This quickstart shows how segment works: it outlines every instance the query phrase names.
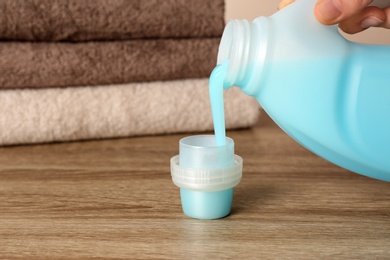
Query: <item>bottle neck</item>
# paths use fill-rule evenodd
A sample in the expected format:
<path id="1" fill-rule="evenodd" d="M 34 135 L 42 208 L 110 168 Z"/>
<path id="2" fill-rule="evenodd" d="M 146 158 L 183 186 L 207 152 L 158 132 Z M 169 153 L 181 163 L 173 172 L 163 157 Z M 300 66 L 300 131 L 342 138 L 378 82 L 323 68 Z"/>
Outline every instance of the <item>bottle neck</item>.
<path id="1" fill-rule="evenodd" d="M 231 20 L 225 28 L 219 48 L 218 57 L 218 65 L 228 60 L 229 64 L 224 82 L 224 87 L 227 88 L 234 86 L 240 87 L 245 93 L 252 96 L 256 94 L 261 83 L 262 75 L 264 75 L 264 65 L 267 57 L 269 42 L 269 23 L 267 17 L 261 17 L 251 22 L 244 20 Z"/>

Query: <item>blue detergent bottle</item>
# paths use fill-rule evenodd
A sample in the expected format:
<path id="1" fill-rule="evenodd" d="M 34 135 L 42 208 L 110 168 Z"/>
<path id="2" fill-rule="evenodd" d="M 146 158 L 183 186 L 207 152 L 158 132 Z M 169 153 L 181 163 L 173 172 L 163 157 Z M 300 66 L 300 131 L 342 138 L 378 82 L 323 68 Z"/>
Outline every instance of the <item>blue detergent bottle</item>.
<path id="1" fill-rule="evenodd" d="M 298 0 L 270 17 L 260 17 L 251 22 L 244 20 L 232 20 L 226 26 L 219 49 L 218 64 L 228 64 L 223 84 L 226 89 L 232 86 L 238 86 L 247 94 L 256 98 L 263 108 L 280 127 L 299 143 L 316 154 L 337 165 L 360 174 L 390 182 L 390 46 L 361 44 L 348 41 L 339 32 L 337 26 L 324 26 L 317 21 L 313 11 L 316 0 Z"/>

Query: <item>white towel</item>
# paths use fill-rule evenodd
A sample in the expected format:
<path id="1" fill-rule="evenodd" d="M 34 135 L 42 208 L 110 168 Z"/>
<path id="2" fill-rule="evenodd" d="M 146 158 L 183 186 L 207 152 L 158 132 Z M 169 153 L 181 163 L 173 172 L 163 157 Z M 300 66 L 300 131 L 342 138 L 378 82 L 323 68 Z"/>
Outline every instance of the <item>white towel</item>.
<path id="1" fill-rule="evenodd" d="M 192 79 L 188 80 L 124 84 L 103 86 L 62 88 L 0 90 L 0 145 L 8 145 L 38 143 L 134 136 L 145 135 L 208 131 L 213 129 L 212 119 L 208 88 L 208 79 Z M 232 88 L 225 92 L 225 105 L 226 127 L 230 129 L 251 127 L 257 122 L 260 112 L 259 106 L 256 100 L 246 95 L 236 88 Z"/>

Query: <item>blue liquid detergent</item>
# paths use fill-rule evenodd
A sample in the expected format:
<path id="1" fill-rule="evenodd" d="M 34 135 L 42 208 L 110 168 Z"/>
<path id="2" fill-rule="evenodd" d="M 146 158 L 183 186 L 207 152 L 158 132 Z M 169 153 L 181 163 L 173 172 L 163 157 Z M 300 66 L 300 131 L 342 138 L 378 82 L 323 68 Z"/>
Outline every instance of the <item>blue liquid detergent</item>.
<path id="1" fill-rule="evenodd" d="M 368 46 L 360 44 L 354 44 L 349 59 L 334 57 L 330 59 L 307 59 L 288 62 L 273 62 L 266 64 L 267 70 L 266 81 L 253 95 L 276 123 L 286 132 L 299 143 L 316 154 L 335 164 L 352 171 L 377 179 L 390 181 L 390 115 L 390 55 L 390 46 Z M 218 90 L 224 85 L 220 80 L 219 76 L 226 74 L 227 64 L 223 63 L 215 68 L 218 73 L 211 75 L 210 91 L 214 91 L 211 97 L 216 133 L 221 134 L 222 121 L 219 117 L 223 117 Z M 250 85 L 250 76 L 234 84 L 244 89 Z M 254 66 L 248 66 L 248 70 L 254 70 Z"/>
<path id="2" fill-rule="evenodd" d="M 350 58 L 346 61 L 341 58 L 314 60 L 307 60 L 272 64 L 268 72 L 268 81 L 259 93 L 255 96 L 261 105 L 281 128 L 302 145 L 318 155 L 342 167 L 367 176 L 383 180 L 390 181 L 390 118 L 388 114 L 390 110 L 390 46 L 367 46 L 356 44 L 352 50 Z M 335 70 L 340 72 L 335 74 Z"/>
<path id="3" fill-rule="evenodd" d="M 226 131 L 225 127 L 224 104 L 224 96 L 223 92 L 224 90 L 223 85 L 228 65 L 228 61 L 225 61 L 223 64 L 217 65 L 211 74 L 209 82 L 209 91 L 211 104 L 212 114 L 214 126 L 214 130 L 216 141 L 216 146 L 222 146 L 226 144 Z"/>

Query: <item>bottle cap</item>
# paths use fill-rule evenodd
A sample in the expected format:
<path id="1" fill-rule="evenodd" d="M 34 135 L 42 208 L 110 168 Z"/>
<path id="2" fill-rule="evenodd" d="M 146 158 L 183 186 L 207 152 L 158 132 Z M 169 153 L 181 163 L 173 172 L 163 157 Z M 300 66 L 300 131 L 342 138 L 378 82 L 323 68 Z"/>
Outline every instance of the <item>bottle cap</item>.
<path id="1" fill-rule="evenodd" d="M 231 138 L 226 138 L 226 144 L 218 147 L 214 135 L 199 135 L 184 138 L 180 140 L 179 149 L 179 155 L 175 156 L 171 159 L 171 173 L 174 184 L 180 187 L 181 198 L 183 210 L 185 214 L 193 218 L 204 219 L 216 219 L 224 217 L 230 213 L 232 205 L 234 187 L 241 181 L 242 175 L 242 158 L 234 153 L 234 142 Z"/>

